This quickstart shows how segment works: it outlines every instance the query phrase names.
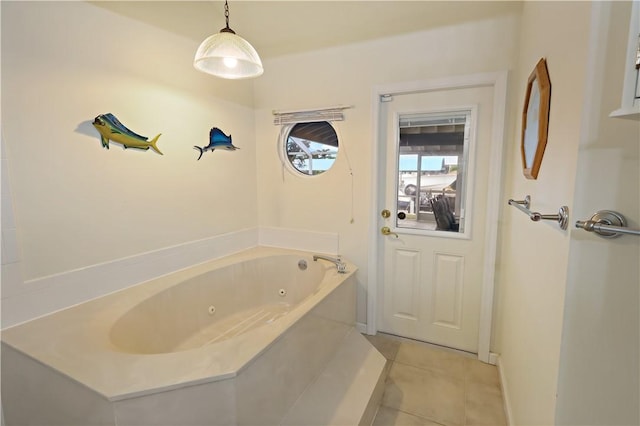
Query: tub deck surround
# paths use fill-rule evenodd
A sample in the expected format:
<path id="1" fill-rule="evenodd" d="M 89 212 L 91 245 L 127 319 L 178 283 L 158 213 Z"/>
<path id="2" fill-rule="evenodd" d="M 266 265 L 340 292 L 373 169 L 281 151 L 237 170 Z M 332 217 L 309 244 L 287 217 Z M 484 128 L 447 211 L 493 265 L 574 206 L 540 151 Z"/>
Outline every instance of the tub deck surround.
<path id="1" fill-rule="evenodd" d="M 23 281 L 19 263 L 9 263 L 2 266 L 2 326 L 8 328 L 138 284 L 201 263 L 221 258 L 259 246 L 279 248 L 326 254 L 334 256 L 338 253 L 339 237 L 337 233 L 267 227 L 243 229 L 159 249 L 51 275 Z"/>
<path id="2" fill-rule="evenodd" d="M 339 274 L 332 263 L 312 260 L 312 253 L 265 247 L 257 247 L 243 252 L 185 269 L 2 331 L 2 343 L 80 383 L 112 402 L 235 377 L 309 312 L 354 274 L 357 268 L 347 261 L 347 274 Z M 247 307 L 251 307 L 247 298 L 260 298 L 257 304 L 278 305 L 278 318 L 260 325 L 254 324 L 241 334 L 220 338 L 219 330 L 211 336 L 197 336 L 206 332 L 202 326 L 209 316 L 208 307 L 215 306 L 215 314 L 223 317 L 233 315 L 227 304 L 245 300 Z M 257 280 L 262 268 L 281 269 L 285 263 L 296 271 L 277 277 L 263 277 L 263 287 L 245 288 L 242 282 L 221 286 L 226 295 L 210 293 L 204 282 L 214 274 L 235 278 Z M 296 267 L 299 259 L 305 259 L 308 267 L 303 272 Z M 285 296 L 272 294 L 282 287 L 288 292 Z M 300 279 L 303 275 L 313 277 L 310 282 Z M 148 323 L 140 325 L 144 317 Z"/>

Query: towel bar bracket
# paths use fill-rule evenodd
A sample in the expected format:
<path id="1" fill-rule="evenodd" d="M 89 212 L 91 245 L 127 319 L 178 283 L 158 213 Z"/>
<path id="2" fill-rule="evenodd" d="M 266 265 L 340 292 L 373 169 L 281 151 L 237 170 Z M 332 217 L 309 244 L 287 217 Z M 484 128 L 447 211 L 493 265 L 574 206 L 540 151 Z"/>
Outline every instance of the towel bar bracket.
<path id="1" fill-rule="evenodd" d="M 530 195 L 526 195 L 524 199 L 525 200 L 516 200 L 510 199 L 508 203 L 511 205 L 517 204 L 523 206 L 527 211 L 530 207 L 531 203 L 531 199 Z"/>
<path id="2" fill-rule="evenodd" d="M 537 212 L 532 212 L 530 215 L 531 220 L 536 222 L 542 220 L 556 220 L 561 229 L 565 230 L 568 228 L 569 216 L 569 211 L 567 206 L 561 206 L 559 209 L 558 214 L 552 215 L 543 215 Z"/>
<path id="3" fill-rule="evenodd" d="M 542 214 L 538 212 L 533 212 L 529 209 L 531 202 L 531 198 L 528 194 L 523 200 L 517 200 L 509 199 L 508 204 L 517 208 L 529 216 L 532 221 L 537 222 L 543 220 L 555 220 L 561 229 L 565 231 L 568 227 L 569 217 L 569 210 L 567 206 L 561 206 L 557 214 Z"/>

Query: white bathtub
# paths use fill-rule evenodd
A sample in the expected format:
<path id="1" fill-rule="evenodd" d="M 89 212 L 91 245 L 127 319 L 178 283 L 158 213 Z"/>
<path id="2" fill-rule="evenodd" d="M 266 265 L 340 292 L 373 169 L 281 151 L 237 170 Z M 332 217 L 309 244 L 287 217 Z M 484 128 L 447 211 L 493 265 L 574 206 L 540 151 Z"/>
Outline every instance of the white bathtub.
<path id="1" fill-rule="evenodd" d="M 290 254 L 277 254 L 249 259 L 241 259 L 236 263 L 208 271 L 165 289 L 136 304 L 116 321 L 109 332 L 110 340 L 115 350 L 135 354 L 153 354 L 177 352 L 199 348 L 228 340 L 265 325 L 273 323 L 294 310 L 305 300 L 317 294 L 326 283 L 324 279 L 333 277 L 336 285 L 346 276 L 325 273 L 332 269 L 331 264 L 314 262 L 308 254 Z M 307 301 L 306 307 L 310 307 L 317 299 Z M 283 320 L 281 325 L 291 325 L 290 321 Z"/>
<path id="2" fill-rule="evenodd" d="M 302 392 L 321 372 L 353 327 L 355 319 L 355 266 L 347 262 L 347 273 L 339 274 L 334 264 L 326 261 L 313 261 L 310 253 L 260 247 L 168 275 L 5 330 L 2 334 L 2 396 L 6 424 L 119 424 L 278 424 Z"/>

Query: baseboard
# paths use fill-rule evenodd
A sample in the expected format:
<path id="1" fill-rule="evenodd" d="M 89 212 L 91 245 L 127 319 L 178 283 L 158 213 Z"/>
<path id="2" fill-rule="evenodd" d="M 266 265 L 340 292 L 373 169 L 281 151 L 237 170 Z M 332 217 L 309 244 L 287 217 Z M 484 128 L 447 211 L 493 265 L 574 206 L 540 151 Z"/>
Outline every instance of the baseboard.
<path id="1" fill-rule="evenodd" d="M 365 323 L 356 322 L 355 326 L 356 330 L 362 334 L 367 334 L 367 324 Z"/>
<path id="2" fill-rule="evenodd" d="M 489 356 L 488 363 L 492 365 L 497 365 L 497 362 L 499 355 L 495 353 L 491 352 L 490 351 Z"/>
<path id="3" fill-rule="evenodd" d="M 507 426 L 513 425 L 511 408 L 507 382 L 505 374 L 503 368 L 500 355 L 493 354 L 491 355 L 496 355 L 496 363 L 498 370 L 500 381 L 503 399 L 504 408 L 507 424 Z"/>

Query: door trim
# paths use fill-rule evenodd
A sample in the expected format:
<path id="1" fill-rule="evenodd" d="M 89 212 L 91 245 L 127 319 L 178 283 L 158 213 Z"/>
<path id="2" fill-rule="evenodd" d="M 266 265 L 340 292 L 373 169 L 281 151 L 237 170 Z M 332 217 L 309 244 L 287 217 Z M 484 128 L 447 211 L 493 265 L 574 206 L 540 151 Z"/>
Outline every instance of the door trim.
<path id="1" fill-rule="evenodd" d="M 372 96 L 372 144 L 371 176 L 374 189 L 371 202 L 369 234 L 371 239 L 368 256 L 367 313 L 367 334 L 376 334 L 379 309 L 380 278 L 383 271 L 382 250 L 380 250 L 383 236 L 379 232 L 380 221 L 379 213 L 382 208 L 380 195 L 384 189 L 380 181 L 383 169 L 381 150 L 385 148 L 384 135 L 379 134 L 380 99 L 382 95 L 396 95 L 452 89 L 458 89 L 478 87 L 493 87 L 493 105 L 492 132 L 490 152 L 491 160 L 488 185 L 487 204 L 484 271 L 483 276 L 479 324 L 478 359 L 484 362 L 490 362 L 490 348 L 494 294 L 498 225 L 501 206 L 504 140 L 506 131 L 507 71 L 494 72 L 390 84 L 374 86 Z"/>

